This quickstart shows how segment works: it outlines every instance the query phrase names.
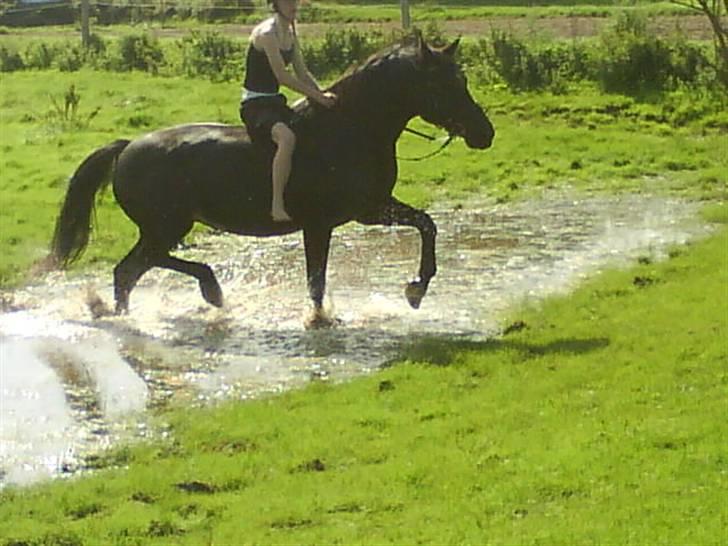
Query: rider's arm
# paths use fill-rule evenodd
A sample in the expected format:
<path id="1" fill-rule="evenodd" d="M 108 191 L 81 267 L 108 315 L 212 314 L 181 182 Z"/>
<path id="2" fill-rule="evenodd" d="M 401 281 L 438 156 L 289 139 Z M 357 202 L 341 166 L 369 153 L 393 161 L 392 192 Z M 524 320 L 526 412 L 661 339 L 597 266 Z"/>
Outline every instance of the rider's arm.
<path id="1" fill-rule="evenodd" d="M 296 75 L 299 79 L 308 85 L 322 91 L 321 88 L 311 74 L 306 65 L 302 54 L 301 49 L 297 36 L 294 35 L 294 51 L 292 64 Z"/>
<path id="2" fill-rule="evenodd" d="M 317 86 L 301 80 L 301 79 L 287 70 L 283 59 L 280 52 L 280 47 L 278 41 L 273 34 L 266 33 L 262 33 L 255 37 L 254 45 L 263 49 L 267 56 L 273 73 L 280 84 L 300 93 L 316 101 L 320 101 L 323 94 Z"/>

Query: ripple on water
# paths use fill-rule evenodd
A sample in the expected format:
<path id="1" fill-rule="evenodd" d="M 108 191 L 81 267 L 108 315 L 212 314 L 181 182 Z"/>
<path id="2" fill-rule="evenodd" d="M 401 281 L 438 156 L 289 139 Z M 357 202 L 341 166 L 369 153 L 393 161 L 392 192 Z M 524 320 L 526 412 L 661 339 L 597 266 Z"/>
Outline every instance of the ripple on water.
<path id="1" fill-rule="evenodd" d="M 70 471 L 82 465 L 83 455 L 143 431 L 144 410 L 176 399 L 197 403 L 224 398 L 248 398 L 317 380 L 340 379 L 370 372 L 395 355 L 399 347 L 423 335 L 480 339 L 496 333 L 498 316 L 515 303 L 569 289 L 578 280 L 606 265 L 615 265 L 645 254 L 658 259 L 670 244 L 680 244 L 707 231 L 697 218 L 695 205 L 676 199 L 634 195 L 618 197 L 558 198 L 509 205 L 435 210 L 432 215 L 438 225 L 438 273 L 420 310 L 410 310 L 403 296 L 404 283 L 415 275 L 419 257 L 419 234 L 408 228 L 346 226 L 334 232 L 329 269 L 327 307 L 342 323 L 337 329 L 307 332 L 302 325 L 309 310 L 301 234 L 281 238 L 259 239 L 214 234 L 179 252 L 183 257 L 211 263 L 226 295 L 224 310 L 205 305 L 194 280 L 169 271 L 154 270 L 146 275 L 132 295 L 130 315 L 93 320 L 85 303 L 89 290 L 112 303 L 111 270 L 81 276 L 52 272 L 41 283 L 13 293 L 0 318 L 0 381 L 2 397 L 0 427 L 0 483 L 24 483 Z"/>

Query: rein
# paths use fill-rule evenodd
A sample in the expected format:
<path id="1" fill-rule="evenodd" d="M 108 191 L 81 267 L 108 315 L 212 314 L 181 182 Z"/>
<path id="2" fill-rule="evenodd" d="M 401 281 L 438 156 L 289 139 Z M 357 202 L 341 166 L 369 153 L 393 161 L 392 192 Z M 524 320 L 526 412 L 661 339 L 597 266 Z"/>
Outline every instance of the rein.
<path id="1" fill-rule="evenodd" d="M 447 147 L 455 137 L 455 134 L 449 133 L 447 138 L 440 147 L 435 150 L 434 151 L 419 157 L 397 157 L 398 160 L 409 161 L 421 161 L 435 156 Z M 437 138 L 407 127 L 403 130 L 431 141 L 435 141 Z"/>

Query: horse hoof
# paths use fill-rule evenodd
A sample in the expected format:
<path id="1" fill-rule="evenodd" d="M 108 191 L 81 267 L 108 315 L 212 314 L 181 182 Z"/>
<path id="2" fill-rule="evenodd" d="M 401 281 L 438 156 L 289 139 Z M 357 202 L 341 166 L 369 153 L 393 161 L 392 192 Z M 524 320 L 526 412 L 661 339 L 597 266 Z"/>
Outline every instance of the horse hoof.
<path id="1" fill-rule="evenodd" d="M 427 290 L 427 285 L 420 281 L 411 281 L 405 289 L 405 297 L 412 308 L 417 309 L 420 307 L 421 302 L 425 295 Z"/>
<path id="2" fill-rule="evenodd" d="M 328 315 L 322 310 L 315 310 L 311 317 L 309 317 L 305 323 L 305 327 L 307 330 L 316 329 L 325 329 L 332 328 L 338 325 L 341 321 Z"/>
<path id="3" fill-rule="evenodd" d="M 214 306 L 219 308 L 223 307 L 223 294 L 221 288 L 217 285 L 207 286 L 209 285 L 201 285 L 201 289 L 203 297 L 208 303 Z"/>

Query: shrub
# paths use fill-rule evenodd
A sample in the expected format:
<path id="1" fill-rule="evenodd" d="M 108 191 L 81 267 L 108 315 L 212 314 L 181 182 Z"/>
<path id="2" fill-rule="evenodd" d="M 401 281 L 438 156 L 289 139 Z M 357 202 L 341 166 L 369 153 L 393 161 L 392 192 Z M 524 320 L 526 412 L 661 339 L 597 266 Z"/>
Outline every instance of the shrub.
<path id="1" fill-rule="evenodd" d="M 119 53 L 118 68 L 122 70 L 139 70 L 151 72 L 156 74 L 163 63 L 164 59 L 164 55 L 162 49 L 157 40 L 145 33 L 140 34 L 133 34 L 122 37 L 119 42 Z"/>
<path id="2" fill-rule="evenodd" d="M 672 76 L 676 83 L 681 83 L 690 86 L 696 86 L 700 81 L 701 77 L 710 65 L 704 49 L 699 46 L 680 39 L 674 42 L 672 50 Z"/>
<path id="3" fill-rule="evenodd" d="M 69 43 L 68 47 L 62 48 L 59 52 L 57 60 L 58 67 L 61 71 L 68 72 L 74 72 L 78 70 L 83 66 L 85 59 L 85 55 L 83 50 L 80 46 L 70 45 Z"/>
<path id="4" fill-rule="evenodd" d="M 642 95 L 674 89 L 681 85 L 694 86 L 701 84 L 710 65 L 706 55 L 705 48 L 678 38 L 667 41 L 648 32 L 645 18 L 637 13 L 622 13 L 615 22 L 600 38 L 601 49 L 596 59 L 597 70 L 596 78 L 604 91 L 622 93 L 630 95 Z"/>
<path id="5" fill-rule="evenodd" d="M 25 67 L 24 61 L 18 52 L 9 49 L 4 46 L 0 46 L 0 71 L 5 72 L 10 72 L 24 69 Z"/>
<path id="6" fill-rule="evenodd" d="M 486 58 L 493 69 L 512 90 L 532 90 L 544 87 L 546 82 L 546 76 L 540 66 L 536 57 L 530 52 L 525 44 L 508 33 L 494 29 L 491 34 L 490 51 Z"/>
<path id="7" fill-rule="evenodd" d="M 568 44 L 557 42 L 539 46 L 529 45 L 510 34 L 497 30 L 493 30 L 490 41 L 481 40 L 479 44 L 480 54 L 490 69 L 490 75 L 487 71 L 480 74 L 486 77 L 496 75 L 514 91 L 528 91 L 561 88 L 566 81 L 585 78 L 590 75 L 590 64 L 587 50 L 576 42 Z"/>
<path id="8" fill-rule="evenodd" d="M 43 42 L 33 42 L 26 48 L 24 56 L 25 60 L 25 67 L 30 68 L 45 69 L 51 67 L 58 53 L 57 48 L 49 45 Z"/>
<path id="9" fill-rule="evenodd" d="M 383 46 L 385 41 L 382 33 L 378 31 L 364 32 L 354 29 L 343 29 L 339 30 L 328 30 L 320 44 L 307 45 L 303 46 L 307 65 L 316 76 L 323 76 L 342 72 L 353 64 L 362 60 Z"/>
<path id="10" fill-rule="evenodd" d="M 243 46 L 239 43 L 216 32 L 199 33 L 193 31 L 192 36 L 183 39 L 180 44 L 183 53 L 182 64 L 184 73 L 189 76 L 204 76 L 216 81 L 225 81 L 239 78 L 243 70 Z"/>

